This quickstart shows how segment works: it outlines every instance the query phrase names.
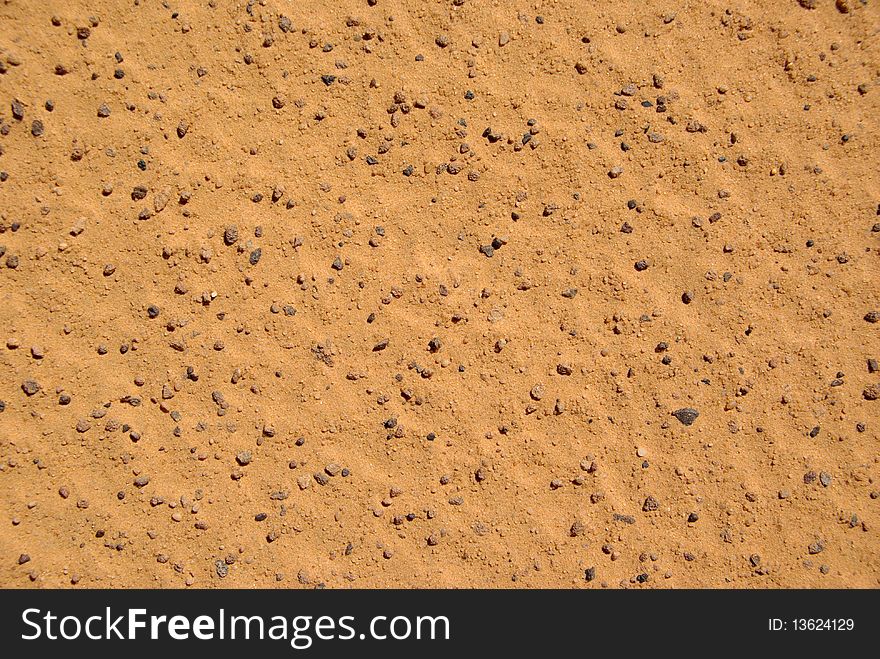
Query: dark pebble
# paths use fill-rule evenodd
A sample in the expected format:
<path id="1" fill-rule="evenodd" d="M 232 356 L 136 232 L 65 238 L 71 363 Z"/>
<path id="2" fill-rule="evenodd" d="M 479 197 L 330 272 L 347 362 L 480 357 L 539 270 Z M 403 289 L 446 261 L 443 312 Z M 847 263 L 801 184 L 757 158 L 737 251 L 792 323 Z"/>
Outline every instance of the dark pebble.
<path id="1" fill-rule="evenodd" d="M 238 240 L 239 234 L 238 229 L 236 225 L 230 225 L 225 228 L 224 234 L 224 241 L 227 246 L 231 246 Z"/>
<path id="2" fill-rule="evenodd" d="M 21 387 L 24 393 L 28 396 L 33 396 L 41 390 L 41 385 L 37 382 L 33 380 L 26 380 L 22 382 Z"/>
<path id="3" fill-rule="evenodd" d="M 24 117 L 25 112 L 23 103 L 19 99 L 14 99 L 11 103 L 11 107 L 12 115 L 16 120 L 21 121 Z"/>
<path id="4" fill-rule="evenodd" d="M 693 424 L 699 415 L 699 412 L 693 408 L 682 408 L 673 412 L 673 414 L 683 425 L 688 426 Z"/>

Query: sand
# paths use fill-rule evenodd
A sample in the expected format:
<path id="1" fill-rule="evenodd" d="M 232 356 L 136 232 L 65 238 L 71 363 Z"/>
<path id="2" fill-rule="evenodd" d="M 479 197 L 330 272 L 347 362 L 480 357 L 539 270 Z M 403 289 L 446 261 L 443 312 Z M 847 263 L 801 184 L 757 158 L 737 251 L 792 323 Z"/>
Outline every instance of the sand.
<path id="1" fill-rule="evenodd" d="M 880 9 L 856 0 L 547 2 L 456 0 L 341 0 L 325 3 L 127 0 L 5 1 L 0 9 L 0 583 L 3 587 L 303 587 L 682 588 L 877 587 L 880 582 L 878 455 L 880 360 L 880 161 Z"/>

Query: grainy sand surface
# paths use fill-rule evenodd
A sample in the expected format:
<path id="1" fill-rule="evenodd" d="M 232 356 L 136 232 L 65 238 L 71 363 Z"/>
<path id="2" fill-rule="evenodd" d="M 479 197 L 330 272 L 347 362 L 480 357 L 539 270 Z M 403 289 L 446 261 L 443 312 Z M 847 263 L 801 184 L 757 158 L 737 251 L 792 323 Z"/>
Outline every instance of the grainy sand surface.
<path id="1" fill-rule="evenodd" d="M 4 0 L 0 12 L 0 585 L 7 587 L 737 587 L 877 587 L 880 576 L 878 441 L 880 430 L 880 158 L 880 11 L 875 0 L 530 2 L 493 0 L 181 1 L 135 0 Z"/>

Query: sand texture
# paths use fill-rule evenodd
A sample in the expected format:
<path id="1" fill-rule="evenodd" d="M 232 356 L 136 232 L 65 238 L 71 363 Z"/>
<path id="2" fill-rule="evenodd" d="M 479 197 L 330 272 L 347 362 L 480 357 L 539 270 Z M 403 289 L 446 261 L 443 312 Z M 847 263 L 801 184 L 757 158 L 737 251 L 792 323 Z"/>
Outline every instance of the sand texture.
<path id="1" fill-rule="evenodd" d="M 524 1 L 516 0 L 167 0 L 3 0 L 0 20 L 0 587 L 322 587 L 681 588 L 878 587 L 880 583 L 880 259 L 880 10 L 875 0 Z"/>

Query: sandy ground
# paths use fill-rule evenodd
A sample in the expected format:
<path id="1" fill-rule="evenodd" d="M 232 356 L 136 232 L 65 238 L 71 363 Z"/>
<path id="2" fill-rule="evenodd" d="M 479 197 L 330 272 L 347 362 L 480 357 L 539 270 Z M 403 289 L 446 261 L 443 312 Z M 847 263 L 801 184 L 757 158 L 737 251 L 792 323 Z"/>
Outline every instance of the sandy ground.
<path id="1" fill-rule="evenodd" d="M 877 587 L 880 580 L 878 441 L 880 430 L 880 205 L 880 11 L 873 0 L 530 2 L 493 0 L 175 1 L 3 1 L 0 15 L 0 585 L 7 587 Z"/>

